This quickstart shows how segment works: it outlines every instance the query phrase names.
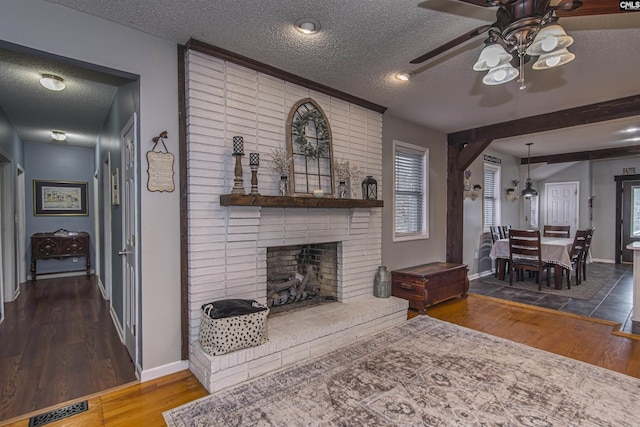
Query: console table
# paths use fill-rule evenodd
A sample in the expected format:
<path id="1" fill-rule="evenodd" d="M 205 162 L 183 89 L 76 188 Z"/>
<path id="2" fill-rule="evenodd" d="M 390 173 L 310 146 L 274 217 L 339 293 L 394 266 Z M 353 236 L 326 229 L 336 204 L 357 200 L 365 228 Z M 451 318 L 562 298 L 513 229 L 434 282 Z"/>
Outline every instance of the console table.
<path id="1" fill-rule="evenodd" d="M 90 257 L 90 235 L 86 232 L 70 232 L 65 230 L 52 233 L 36 233 L 31 236 L 31 268 L 30 268 L 32 280 L 36 281 L 36 261 L 40 259 L 62 259 L 72 257 L 85 257 L 86 261 L 86 272 L 89 277 L 91 264 Z"/>
<path id="2" fill-rule="evenodd" d="M 469 289 L 468 270 L 467 265 L 441 262 L 434 262 L 391 272 L 392 284 L 392 295 L 409 300 L 409 306 L 418 310 L 420 314 L 426 314 L 427 307 L 451 298 L 458 297 L 466 298 Z"/>

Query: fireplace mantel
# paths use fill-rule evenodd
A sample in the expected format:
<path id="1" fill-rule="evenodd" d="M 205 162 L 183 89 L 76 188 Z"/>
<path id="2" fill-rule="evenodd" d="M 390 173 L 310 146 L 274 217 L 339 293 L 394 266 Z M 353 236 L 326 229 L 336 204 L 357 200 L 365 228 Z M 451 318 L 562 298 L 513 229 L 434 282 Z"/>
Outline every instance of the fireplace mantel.
<path id="1" fill-rule="evenodd" d="M 383 207 L 383 200 L 348 199 L 342 199 L 327 197 L 318 198 L 314 197 L 269 196 L 253 195 L 224 194 L 220 196 L 220 206 L 249 206 L 283 208 L 364 208 Z"/>

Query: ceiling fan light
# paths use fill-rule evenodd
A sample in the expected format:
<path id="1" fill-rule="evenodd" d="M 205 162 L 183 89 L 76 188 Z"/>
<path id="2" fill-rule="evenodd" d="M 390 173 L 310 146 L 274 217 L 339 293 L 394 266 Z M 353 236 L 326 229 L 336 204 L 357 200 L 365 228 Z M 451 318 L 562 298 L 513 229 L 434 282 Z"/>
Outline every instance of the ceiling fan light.
<path id="1" fill-rule="evenodd" d="M 501 84 L 506 83 L 514 79 L 519 75 L 519 71 L 508 63 L 491 69 L 483 79 L 483 83 L 487 85 L 497 85 Z"/>
<path id="2" fill-rule="evenodd" d="M 498 67 L 509 62 L 513 59 L 513 56 L 507 52 L 505 50 L 499 43 L 493 43 L 484 47 L 480 54 L 478 61 L 474 64 L 473 69 L 476 71 L 486 71 L 496 67 Z"/>
<path id="3" fill-rule="evenodd" d="M 553 24 L 542 28 L 538 33 L 532 44 L 527 48 L 526 53 L 531 56 L 536 56 L 551 52 L 556 49 L 560 49 L 568 47 L 574 42 L 573 38 L 567 34 L 561 26 L 557 24 Z"/>
<path id="4" fill-rule="evenodd" d="M 65 86 L 63 78 L 55 75 L 49 74 L 43 74 L 40 80 L 41 85 L 46 88 L 53 91 L 59 91 L 64 90 Z"/>
<path id="5" fill-rule="evenodd" d="M 553 52 L 540 55 L 537 61 L 533 64 L 532 68 L 535 70 L 540 70 L 552 68 L 560 66 L 570 62 L 575 59 L 575 55 L 565 48 Z"/>
<path id="6" fill-rule="evenodd" d="M 65 141 L 66 139 L 66 133 L 61 131 L 54 130 L 51 134 L 51 138 L 57 141 Z"/>

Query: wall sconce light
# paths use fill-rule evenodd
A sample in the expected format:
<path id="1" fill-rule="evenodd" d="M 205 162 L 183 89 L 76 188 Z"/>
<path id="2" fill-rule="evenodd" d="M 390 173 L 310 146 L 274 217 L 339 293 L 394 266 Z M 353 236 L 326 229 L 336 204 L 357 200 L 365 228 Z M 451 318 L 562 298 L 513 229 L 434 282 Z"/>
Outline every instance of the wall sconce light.
<path id="1" fill-rule="evenodd" d="M 519 197 L 518 198 L 517 188 L 520 181 L 517 179 L 513 179 L 512 182 L 513 187 L 507 188 L 506 191 L 506 200 L 509 201 L 513 202 L 517 201 Z"/>
<path id="2" fill-rule="evenodd" d="M 471 172 L 468 168 L 464 173 L 465 178 L 464 193 L 464 198 L 471 198 L 472 201 L 475 201 L 480 196 L 482 192 L 482 188 L 480 184 L 471 185 L 469 179 L 471 175 Z"/>

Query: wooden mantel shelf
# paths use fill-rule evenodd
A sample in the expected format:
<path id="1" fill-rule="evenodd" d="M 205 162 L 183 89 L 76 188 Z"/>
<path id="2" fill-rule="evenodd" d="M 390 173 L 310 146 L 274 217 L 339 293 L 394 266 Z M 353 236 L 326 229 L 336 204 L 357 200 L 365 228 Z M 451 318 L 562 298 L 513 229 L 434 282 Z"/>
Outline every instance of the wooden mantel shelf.
<path id="1" fill-rule="evenodd" d="M 284 208 L 362 208 L 383 207 L 383 200 L 346 199 L 342 199 L 327 197 L 320 198 L 312 197 L 269 196 L 253 195 L 224 194 L 220 196 L 220 206 L 254 206 Z"/>

